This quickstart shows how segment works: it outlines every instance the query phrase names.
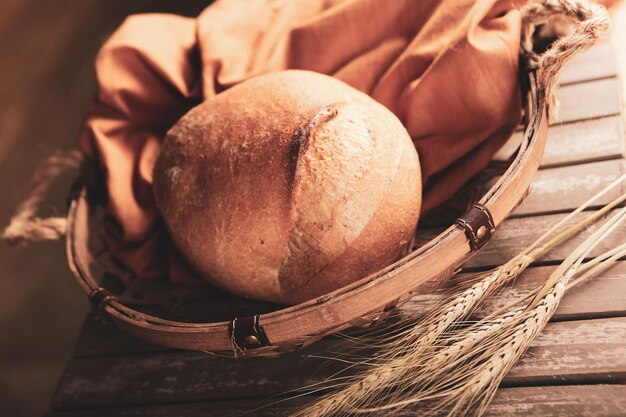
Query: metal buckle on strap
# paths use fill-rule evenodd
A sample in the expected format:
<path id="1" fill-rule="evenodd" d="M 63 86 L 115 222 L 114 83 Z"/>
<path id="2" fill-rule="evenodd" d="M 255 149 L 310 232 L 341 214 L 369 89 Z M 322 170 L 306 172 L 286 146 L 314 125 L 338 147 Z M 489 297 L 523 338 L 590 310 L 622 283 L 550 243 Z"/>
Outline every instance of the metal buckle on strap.
<path id="1" fill-rule="evenodd" d="M 456 220 L 456 223 L 464 229 L 472 250 L 477 250 L 483 247 L 491 238 L 495 230 L 495 226 L 492 215 L 484 205 L 477 203 L 475 203 L 468 211 Z"/>
<path id="2" fill-rule="evenodd" d="M 236 318 L 231 321 L 230 326 L 231 343 L 236 356 L 243 356 L 247 350 L 268 346 L 270 343 L 263 329 L 260 324 L 260 315 L 254 315 L 240 318 Z"/>

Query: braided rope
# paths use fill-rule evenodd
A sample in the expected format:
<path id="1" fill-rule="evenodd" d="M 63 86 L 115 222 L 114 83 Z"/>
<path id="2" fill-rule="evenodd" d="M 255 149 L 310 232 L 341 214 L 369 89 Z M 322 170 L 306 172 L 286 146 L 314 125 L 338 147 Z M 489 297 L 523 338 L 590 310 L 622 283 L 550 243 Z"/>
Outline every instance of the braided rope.
<path id="1" fill-rule="evenodd" d="M 16 212 L 9 224 L 3 232 L 1 238 L 13 245 L 29 242 L 52 240 L 57 240 L 65 235 L 67 222 L 66 217 L 58 217 L 40 218 L 35 216 L 50 187 L 59 175 L 69 170 L 78 169 L 81 165 L 84 158 L 81 152 L 76 150 L 55 152 L 40 165 L 33 176 L 31 187 L 28 197 L 17 207 Z"/>
<path id="2" fill-rule="evenodd" d="M 547 22 L 560 18 L 564 19 L 570 23 L 567 32 L 556 40 L 545 52 L 538 56 L 538 84 L 545 89 L 548 106 L 548 113 L 551 119 L 556 119 L 557 104 L 553 94 L 555 88 L 558 82 L 558 76 L 563 67 L 573 56 L 589 47 L 609 29 L 609 17 L 605 8 L 593 2 L 585 0 L 531 0 L 521 8 L 522 18 L 522 48 L 527 52 L 532 53 L 533 35 L 536 27 Z"/>

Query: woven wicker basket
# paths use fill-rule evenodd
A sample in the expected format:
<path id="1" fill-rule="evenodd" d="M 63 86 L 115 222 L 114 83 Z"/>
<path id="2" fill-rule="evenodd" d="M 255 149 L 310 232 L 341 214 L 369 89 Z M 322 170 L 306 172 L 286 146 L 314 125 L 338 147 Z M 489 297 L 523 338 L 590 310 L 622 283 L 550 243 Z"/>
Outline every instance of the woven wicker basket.
<path id="1" fill-rule="evenodd" d="M 553 86 L 555 74 L 546 75 L 541 58 L 530 52 L 521 57 L 520 70 L 525 112 L 525 132 L 517 154 L 497 183 L 468 211 L 436 238 L 380 271 L 333 292 L 301 304 L 260 314 L 268 308 L 254 311 L 256 304 L 239 299 L 234 302 L 242 314 L 223 312 L 229 319 L 206 323 L 183 322 L 165 319 L 130 307 L 119 298 L 106 289 L 95 279 L 93 269 L 96 263 L 90 251 L 89 238 L 93 216 L 93 202 L 89 199 L 95 185 L 80 181 L 71 196 L 66 238 L 69 265 L 78 282 L 102 314 L 112 319 L 120 328 L 138 337 L 154 343 L 170 347 L 197 350 L 233 356 L 273 355 L 294 350 L 306 346 L 327 335 L 357 324 L 369 323 L 381 318 L 391 309 L 406 301 L 414 294 L 432 291 L 451 276 L 462 264 L 488 241 L 502 222 L 524 198 L 541 160 L 547 137 L 548 118 L 546 91 Z M 571 47 L 579 51 L 581 45 Z"/>
<path id="2" fill-rule="evenodd" d="M 92 204 L 89 200 L 89 185 L 82 183 L 71 200 L 68 218 L 67 251 L 69 264 L 80 285 L 102 312 L 109 316 L 122 328 L 139 337 L 158 344 L 173 347 L 239 355 L 262 355 L 290 351 L 309 344 L 328 334 L 344 329 L 353 324 L 376 320 L 380 315 L 410 298 L 411 294 L 432 291 L 450 276 L 493 235 L 496 228 L 522 200 L 539 165 L 547 137 L 547 118 L 544 91 L 537 86 L 534 70 L 527 73 L 527 126 L 518 154 L 502 177 L 487 194 L 453 225 L 431 241 L 379 272 L 333 292 L 301 304 L 265 314 L 234 318 L 228 321 L 200 324 L 167 320 L 135 310 L 125 305 L 97 282 L 92 271 L 94 264 L 89 245 L 92 216 Z"/>

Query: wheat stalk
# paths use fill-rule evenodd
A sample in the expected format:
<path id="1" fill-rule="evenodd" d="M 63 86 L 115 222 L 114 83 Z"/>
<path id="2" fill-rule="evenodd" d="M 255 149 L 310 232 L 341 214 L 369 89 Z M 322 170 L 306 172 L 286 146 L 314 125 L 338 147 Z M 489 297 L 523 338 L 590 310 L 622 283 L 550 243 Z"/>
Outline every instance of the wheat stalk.
<path id="1" fill-rule="evenodd" d="M 618 260 L 626 255 L 626 242 L 600 255 L 579 267 L 578 273 L 587 272 L 569 283 L 566 289 L 568 290 L 574 286 L 586 280 L 591 276 L 594 276 L 610 267 Z M 535 297 L 539 291 L 539 287 L 526 295 L 516 300 L 493 311 L 484 318 L 486 319 L 498 316 L 503 313 L 509 311 L 514 307 L 522 302 L 527 301 Z"/>
<path id="2" fill-rule="evenodd" d="M 516 320 L 512 320 L 511 324 L 498 327 L 499 336 L 483 350 L 484 354 L 494 358 L 479 364 L 473 371 L 474 377 L 465 390 L 456 397 L 452 396 L 455 405 L 453 409 L 457 411 L 462 407 L 476 415 L 481 415 L 489 403 L 502 379 L 545 326 L 553 315 L 561 300 L 569 283 L 576 274 L 580 272 L 583 260 L 626 219 L 626 208 L 619 211 L 600 229 L 579 246 L 553 273 L 526 308 L 518 312 Z M 604 269 L 626 252 L 624 245 L 620 245 L 621 251 L 616 252 L 606 260 L 601 262 L 577 280 L 578 282 Z M 476 352 L 467 352 L 473 356 Z M 475 365 L 471 362 L 468 366 Z"/>
<path id="3" fill-rule="evenodd" d="M 454 334 L 450 339 L 453 343 L 440 349 L 432 358 L 432 363 L 410 388 L 402 385 L 394 400 L 383 405 L 357 410 L 361 412 L 379 412 L 392 409 L 397 410 L 408 406 L 433 400 L 438 400 L 428 411 L 433 412 L 445 412 L 449 415 L 481 415 L 489 403 L 502 379 L 545 326 L 553 315 L 569 284 L 575 284 L 607 268 L 622 256 L 626 255 L 626 243 L 599 256 L 584 266 L 582 262 L 597 245 L 606 239 L 626 218 L 626 208 L 622 208 L 596 232 L 583 242 L 552 274 L 528 306 L 494 317 L 487 317 L 475 324 Z M 586 272 L 573 281 L 572 277 L 582 272 Z"/>
<path id="4" fill-rule="evenodd" d="M 574 216 L 592 204 L 626 179 L 626 175 L 623 175 L 556 224 L 510 261 L 496 269 L 477 275 L 477 282 L 444 303 L 416 325 L 410 326 L 387 344 L 382 344 L 382 352 L 376 360 L 360 364 L 372 366 L 363 375 L 346 383 L 343 388 L 295 414 L 295 416 L 345 415 L 360 409 L 366 409 L 383 398 L 389 403 L 399 405 L 395 397 L 411 386 L 413 390 L 417 386 L 412 378 L 406 378 L 417 371 L 424 375 L 423 384 L 433 384 L 432 378 L 428 373 L 428 369 L 440 369 L 442 355 L 434 347 L 444 339 L 447 332 L 469 316 L 490 296 L 502 286 L 516 278 L 533 261 L 551 248 L 572 236 L 626 200 L 626 194 L 620 196 L 589 216 L 550 238 L 550 235 Z M 461 349 L 472 344 L 474 339 L 470 338 L 466 341 L 459 341 L 454 349 Z M 444 353 L 450 358 L 451 352 Z M 395 390 L 389 395 L 392 386 Z"/>

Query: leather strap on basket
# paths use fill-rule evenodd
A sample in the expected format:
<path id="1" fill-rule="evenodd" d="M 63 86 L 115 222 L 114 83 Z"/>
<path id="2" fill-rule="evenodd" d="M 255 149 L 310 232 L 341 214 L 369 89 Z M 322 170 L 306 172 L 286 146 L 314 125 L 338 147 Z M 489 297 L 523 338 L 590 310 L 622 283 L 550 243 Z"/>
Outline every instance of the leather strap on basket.
<path id="1" fill-rule="evenodd" d="M 240 318 L 236 318 L 231 321 L 229 327 L 233 349 L 235 356 L 245 356 L 246 351 L 270 345 L 268 338 L 260 324 L 260 316 L 257 315 Z"/>
<path id="2" fill-rule="evenodd" d="M 106 305 L 114 299 L 110 292 L 104 288 L 98 287 L 92 291 L 89 295 L 89 299 L 92 303 L 95 308 L 100 312 L 101 312 Z"/>
<path id="3" fill-rule="evenodd" d="M 495 231 L 495 226 L 492 215 L 486 207 L 479 203 L 475 203 L 466 213 L 456 220 L 456 223 L 464 229 L 472 250 L 477 250 L 483 247 L 491 238 Z"/>

